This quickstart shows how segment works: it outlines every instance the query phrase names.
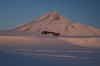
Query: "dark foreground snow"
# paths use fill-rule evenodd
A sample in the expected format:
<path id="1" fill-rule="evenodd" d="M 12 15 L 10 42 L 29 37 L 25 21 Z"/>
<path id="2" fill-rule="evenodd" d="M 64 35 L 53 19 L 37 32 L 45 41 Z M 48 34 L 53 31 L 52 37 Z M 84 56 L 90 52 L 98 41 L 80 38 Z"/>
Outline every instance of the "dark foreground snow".
<path id="1" fill-rule="evenodd" d="M 100 45 L 99 41 L 100 37 L 98 36 L 58 36 L 60 37 L 49 35 L 50 36 L 42 35 L 38 35 L 30 33 L 19 32 L 15 31 L 1 31 L 0 34 L 0 66 L 100 66 Z"/>

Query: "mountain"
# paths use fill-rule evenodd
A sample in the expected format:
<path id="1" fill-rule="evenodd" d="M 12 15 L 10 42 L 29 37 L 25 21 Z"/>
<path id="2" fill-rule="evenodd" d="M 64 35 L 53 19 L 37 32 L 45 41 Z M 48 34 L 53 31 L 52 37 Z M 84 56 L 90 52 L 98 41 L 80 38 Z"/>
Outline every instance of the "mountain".
<path id="1" fill-rule="evenodd" d="M 100 66 L 100 30 L 96 28 L 94 28 L 90 26 L 86 26 L 77 22 L 74 23 L 63 16 L 53 11 L 45 14 L 39 18 L 31 22 L 23 24 L 11 30 L 0 30 L 0 66 L 42 66 L 40 65 L 45 66 Z M 46 35 L 42 35 L 40 34 L 44 32 L 42 31 L 48 31 L 52 32 L 59 33 L 64 36 L 57 36 Z M 6 61 L 6 65 L 5 63 Z"/>
<path id="2" fill-rule="evenodd" d="M 40 33 L 40 35 L 42 31 L 47 31 L 51 32 L 60 33 L 60 35 L 64 35 L 77 36 L 95 36 L 93 35 L 97 36 L 100 35 L 100 29 L 99 29 L 89 26 L 84 25 L 78 22 L 73 22 L 68 19 L 60 14 L 58 14 L 54 11 L 46 13 L 37 19 L 32 21 L 33 22 L 26 23 L 14 28 L 13 30 L 25 31 L 26 32 Z"/>

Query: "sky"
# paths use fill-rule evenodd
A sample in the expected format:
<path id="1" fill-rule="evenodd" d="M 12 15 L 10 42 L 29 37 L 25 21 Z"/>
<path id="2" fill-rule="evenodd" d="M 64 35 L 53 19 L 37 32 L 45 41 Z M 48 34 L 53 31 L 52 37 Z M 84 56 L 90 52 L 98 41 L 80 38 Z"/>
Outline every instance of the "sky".
<path id="1" fill-rule="evenodd" d="M 100 30 L 100 0 L 0 0 L 0 30 L 7 30 L 12 29 L 17 26 L 22 25 L 20 24 L 27 23 L 33 21 L 33 20 L 38 18 L 44 14 L 45 13 L 47 13 L 51 11 L 55 11 L 56 13 L 61 14 L 73 22 L 78 22 L 88 26 L 92 26 L 96 28 L 99 28 Z"/>

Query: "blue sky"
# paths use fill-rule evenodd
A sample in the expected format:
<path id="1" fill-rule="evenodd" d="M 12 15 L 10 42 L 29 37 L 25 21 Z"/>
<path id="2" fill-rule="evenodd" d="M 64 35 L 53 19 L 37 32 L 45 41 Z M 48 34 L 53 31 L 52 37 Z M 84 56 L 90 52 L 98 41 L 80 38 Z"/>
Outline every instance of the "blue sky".
<path id="1" fill-rule="evenodd" d="M 70 20 L 74 22 L 79 22 L 85 25 L 92 26 L 100 29 L 100 1 L 98 0 L 0 0 L 0 30 L 4 30 L 13 29 L 15 27 L 21 25 L 19 24 L 27 23 L 34 20 L 34 19 L 38 18 L 43 15 L 43 14 L 48 12 L 53 11 L 58 12 L 56 13 L 61 14 Z"/>

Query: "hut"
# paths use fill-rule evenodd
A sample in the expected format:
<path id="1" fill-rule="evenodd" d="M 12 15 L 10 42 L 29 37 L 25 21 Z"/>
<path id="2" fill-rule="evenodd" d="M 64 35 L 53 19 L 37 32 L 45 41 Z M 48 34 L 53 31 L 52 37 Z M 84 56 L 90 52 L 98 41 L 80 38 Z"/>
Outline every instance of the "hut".
<path id="1" fill-rule="evenodd" d="M 42 31 L 42 34 L 46 35 L 51 34 L 53 34 L 55 36 L 60 36 L 60 33 L 58 33 L 47 31 Z"/>

